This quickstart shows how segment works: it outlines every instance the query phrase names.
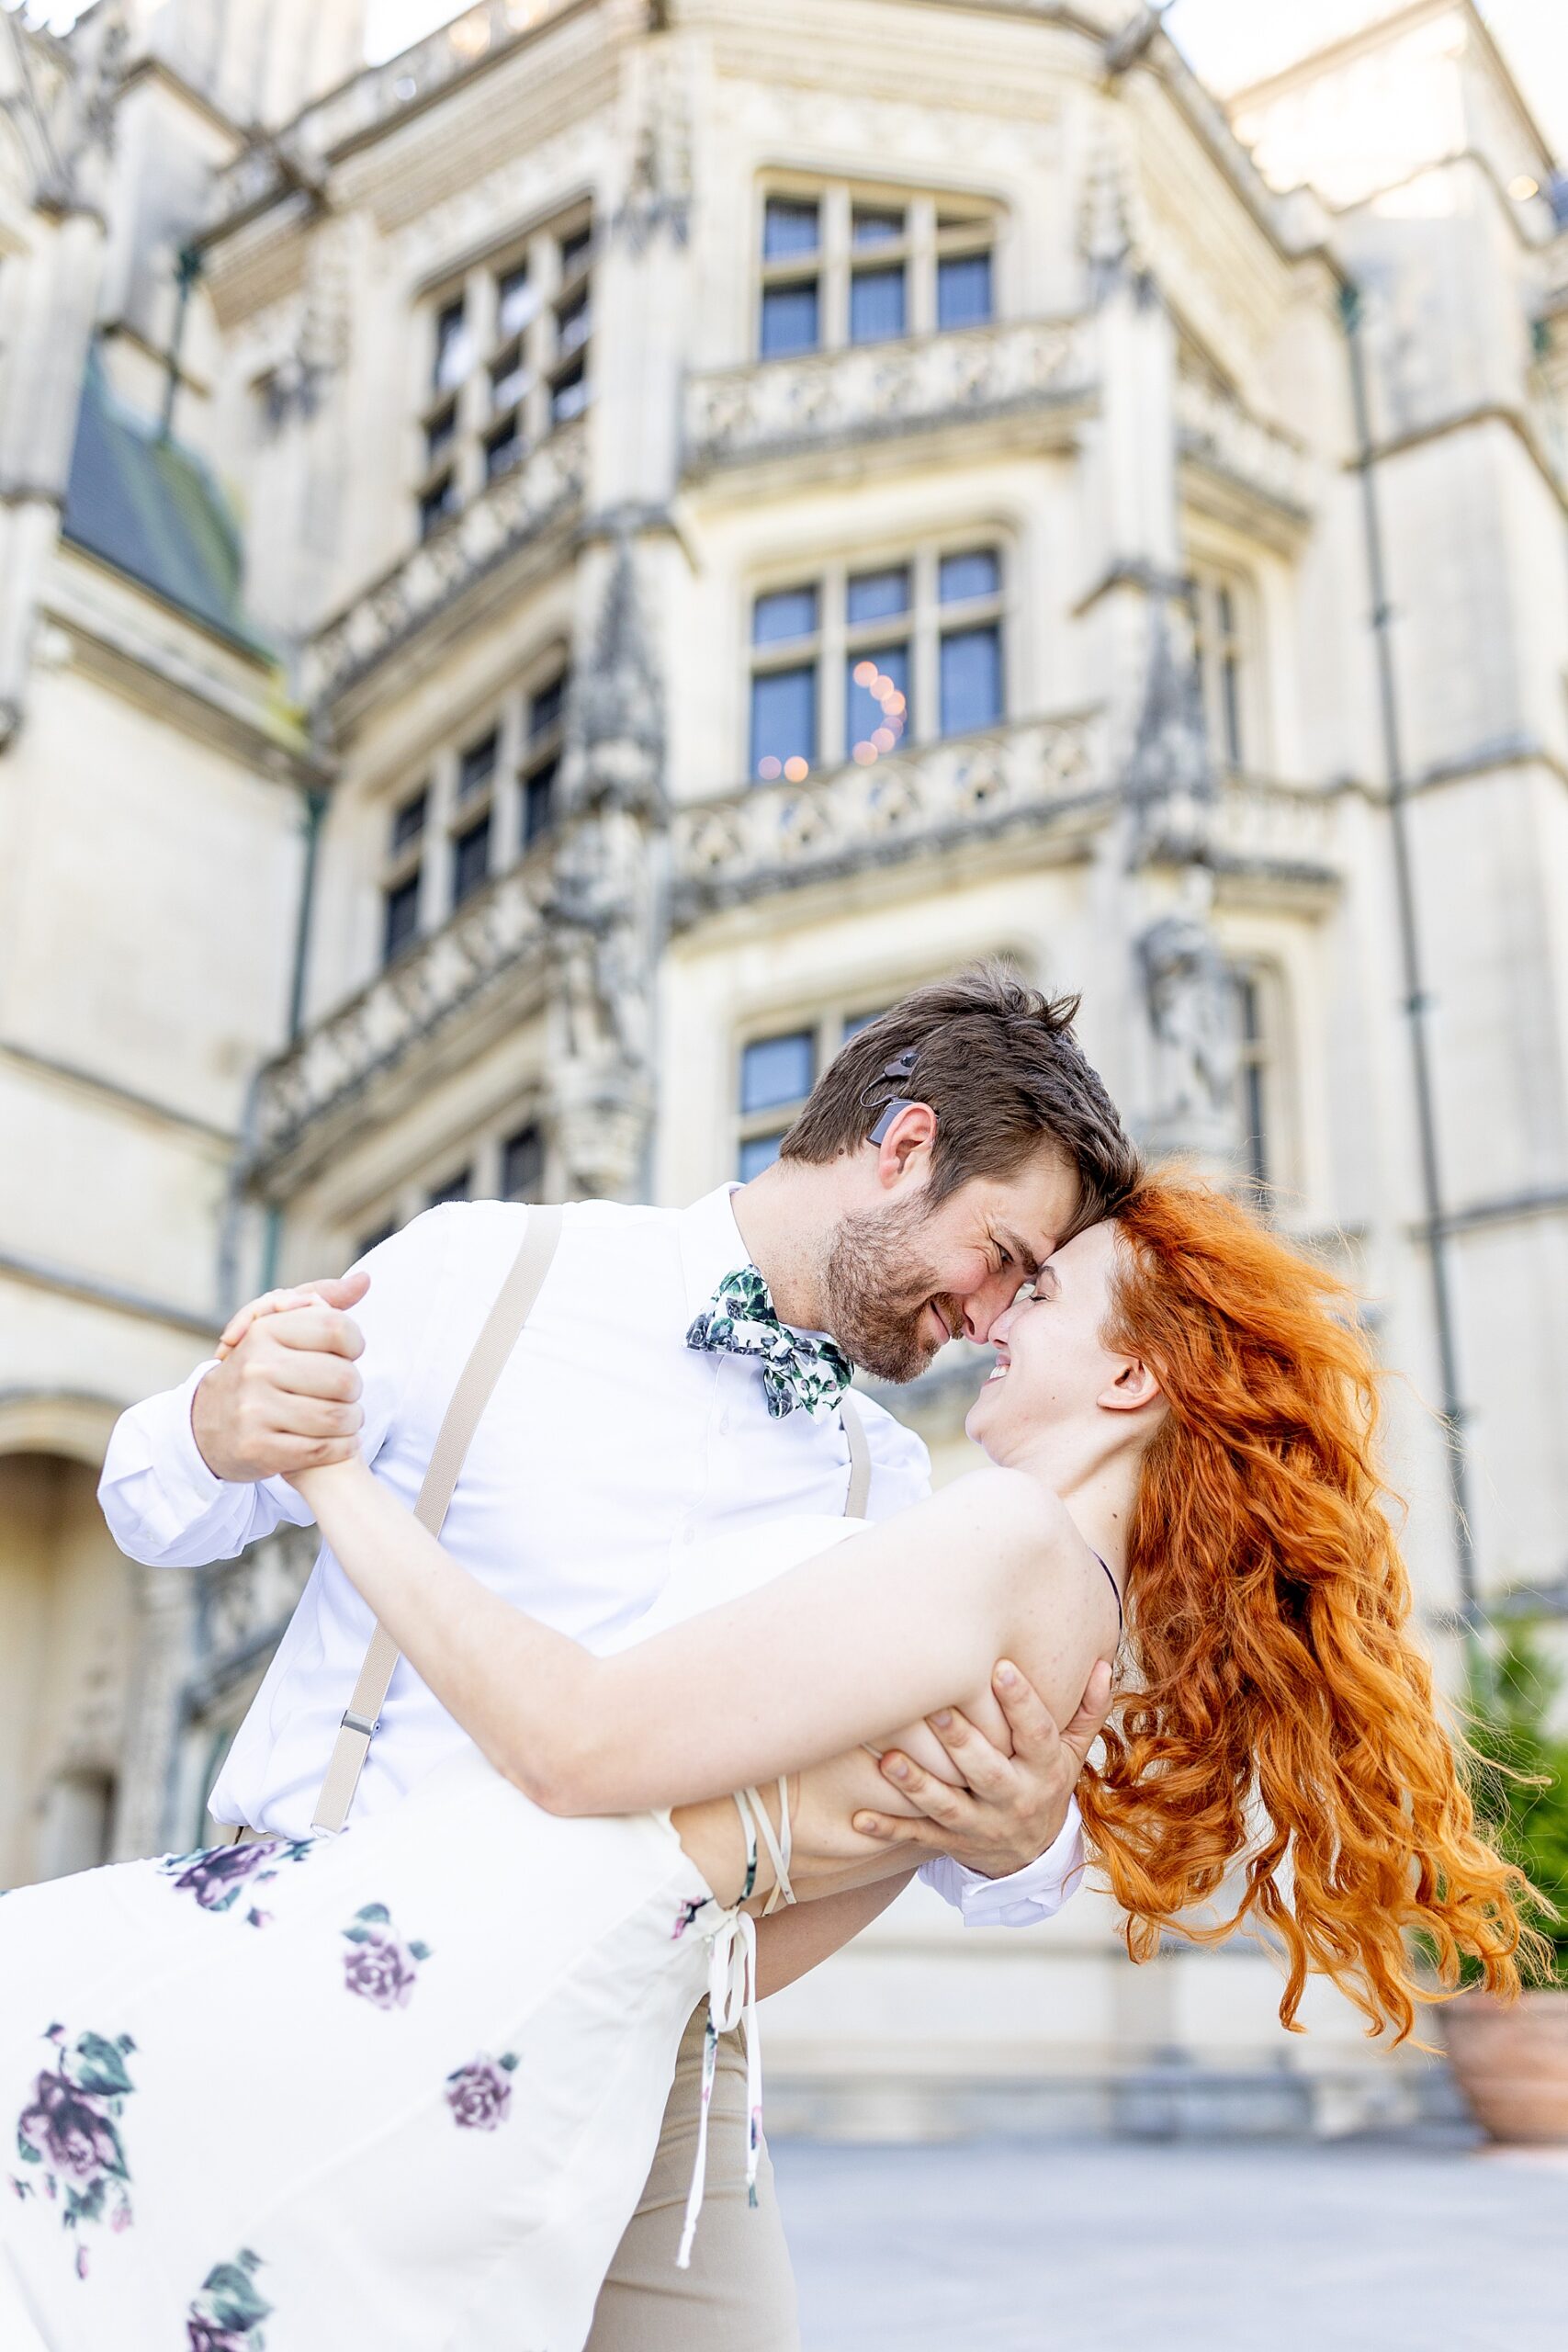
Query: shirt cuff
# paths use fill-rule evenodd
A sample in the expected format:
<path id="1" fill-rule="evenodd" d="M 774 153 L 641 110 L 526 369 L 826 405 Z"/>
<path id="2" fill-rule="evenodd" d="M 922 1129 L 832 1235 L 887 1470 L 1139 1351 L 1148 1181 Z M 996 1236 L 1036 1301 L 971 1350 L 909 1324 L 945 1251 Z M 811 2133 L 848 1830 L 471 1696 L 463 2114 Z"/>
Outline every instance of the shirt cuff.
<path id="1" fill-rule="evenodd" d="M 921 1878 L 959 1911 L 965 1927 L 1013 1927 L 1036 1925 L 1053 1917 L 1082 1885 L 1086 1861 L 1081 1815 L 1075 1799 L 1070 1801 L 1065 1823 L 1051 1847 L 1031 1865 L 1005 1879 L 991 1881 L 943 1855 L 922 1866 Z"/>

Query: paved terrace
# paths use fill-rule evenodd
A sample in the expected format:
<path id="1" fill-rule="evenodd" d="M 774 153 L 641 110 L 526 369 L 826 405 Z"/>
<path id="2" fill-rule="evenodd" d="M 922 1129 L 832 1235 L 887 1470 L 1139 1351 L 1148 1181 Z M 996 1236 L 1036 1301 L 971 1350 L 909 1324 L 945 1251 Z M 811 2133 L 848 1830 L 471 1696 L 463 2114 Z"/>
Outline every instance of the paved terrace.
<path id="1" fill-rule="evenodd" d="M 773 2149 L 802 2294 L 805 2352 L 1561 2352 L 1568 2346 L 1568 2152 L 1478 2149 L 1455 2132 L 1417 2141 L 1166 2143 L 981 2142 L 959 2145 L 885 2148 L 778 2141 Z"/>

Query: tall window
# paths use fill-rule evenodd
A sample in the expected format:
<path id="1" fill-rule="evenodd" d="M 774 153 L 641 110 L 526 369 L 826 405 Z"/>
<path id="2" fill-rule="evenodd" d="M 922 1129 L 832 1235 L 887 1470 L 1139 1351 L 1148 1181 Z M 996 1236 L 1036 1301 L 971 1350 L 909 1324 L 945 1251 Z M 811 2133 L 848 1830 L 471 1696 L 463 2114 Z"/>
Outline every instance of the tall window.
<path id="1" fill-rule="evenodd" d="M 784 1134 L 801 1111 L 818 1074 L 840 1045 L 878 1016 L 882 1005 L 846 1013 L 840 1006 L 825 1012 L 800 1027 L 757 1036 L 740 1046 L 738 1077 L 738 1176 L 745 1182 L 773 1162 Z"/>
<path id="2" fill-rule="evenodd" d="M 530 1122 L 505 1138 L 501 1150 L 501 1196 L 510 1201 L 535 1202 L 542 1198 L 545 1166 L 545 1147 L 543 1132 L 537 1123 Z"/>
<path id="3" fill-rule="evenodd" d="M 1241 967 L 1235 975 L 1239 1046 L 1238 1093 L 1245 1167 L 1253 1183 L 1264 1193 L 1280 1182 L 1285 1152 L 1280 1100 L 1282 1078 L 1280 1057 L 1280 988 L 1278 976 L 1264 967 Z"/>
<path id="4" fill-rule="evenodd" d="M 1240 575 L 1202 570 L 1195 575 L 1197 648 L 1210 742 L 1215 760 L 1233 770 L 1258 761 L 1257 729 L 1250 707 L 1257 687 L 1248 640 L 1254 605 L 1247 582 Z"/>
<path id="5" fill-rule="evenodd" d="M 423 786 L 393 808 L 389 826 L 388 863 L 383 877 L 383 961 L 390 963 L 417 934 L 420 925 L 422 878 L 430 794 L 428 786 Z"/>
<path id="6" fill-rule="evenodd" d="M 525 855 L 550 831 L 557 819 L 557 787 L 569 685 L 569 672 L 558 655 L 537 661 L 531 676 L 476 731 L 459 740 L 439 757 L 419 786 L 392 804 L 381 876 L 383 962 L 389 962 L 415 941 L 423 924 L 444 920 L 520 855 Z"/>
<path id="7" fill-rule="evenodd" d="M 905 741 L 969 732 L 998 723 L 1005 712 L 1002 558 L 996 546 L 925 549 L 900 560 L 762 592 L 752 602 L 749 768 L 756 780 L 802 782 L 821 761 L 872 764 Z"/>
<path id="8" fill-rule="evenodd" d="M 777 187 L 763 193 L 758 345 L 762 358 L 983 324 L 994 315 L 993 257 L 998 219 L 993 208 L 955 198 L 863 188 L 847 182 Z"/>
<path id="9" fill-rule="evenodd" d="M 416 494 L 420 534 L 426 537 L 485 487 L 511 470 L 554 427 L 582 412 L 589 395 L 593 239 L 590 216 L 581 208 L 533 232 L 497 258 L 476 266 L 437 297 L 429 312 L 429 386 L 420 418 L 421 476 Z"/>

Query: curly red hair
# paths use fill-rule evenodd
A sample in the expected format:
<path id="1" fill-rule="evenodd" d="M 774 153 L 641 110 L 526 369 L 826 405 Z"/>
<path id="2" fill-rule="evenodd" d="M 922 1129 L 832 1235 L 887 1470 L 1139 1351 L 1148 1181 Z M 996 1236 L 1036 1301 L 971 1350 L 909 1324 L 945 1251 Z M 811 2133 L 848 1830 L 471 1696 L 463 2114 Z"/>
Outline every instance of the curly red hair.
<path id="1" fill-rule="evenodd" d="M 1443 1984 L 1456 1983 L 1461 1952 L 1476 1958 L 1490 1990 L 1517 1991 L 1527 1881 L 1477 1833 L 1460 1747 L 1438 1721 L 1429 1663 L 1411 1633 L 1411 1590 L 1375 1463 L 1378 1379 L 1347 1287 L 1230 1199 L 1191 1182 L 1147 1179 L 1116 1213 L 1122 1242 L 1105 1337 L 1112 1347 L 1140 1356 L 1157 1375 L 1168 1409 L 1145 1454 L 1129 1540 L 1128 1623 L 1138 1679 L 1114 1707 L 1102 1768 L 1083 1777 L 1083 1813 L 1137 1960 L 1152 1956 L 1164 1931 L 1216 1942 L 1247 1921 L 1281 1947 L 1288 1968 L 1280 2018 L 1292 2030 L 1309 1970 L 1331 1976 L 1371 2021 L 1408 2037 L 1420 2002 L 1438 1996 L 1418 1975 L 1408 1931 L 1423 1931 Z M 1237 1862 L 1243 1865 L 1235 1909 L 1215 1926 L 1182 1916 L 1219 1896 Z"/>

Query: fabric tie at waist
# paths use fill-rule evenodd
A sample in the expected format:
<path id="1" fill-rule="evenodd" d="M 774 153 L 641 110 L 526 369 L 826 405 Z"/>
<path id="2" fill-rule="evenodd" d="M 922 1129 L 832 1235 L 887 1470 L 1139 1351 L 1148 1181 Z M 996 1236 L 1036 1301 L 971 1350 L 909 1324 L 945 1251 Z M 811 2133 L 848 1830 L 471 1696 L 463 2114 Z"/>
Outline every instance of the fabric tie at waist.
<path id="1" fill-rule="evenodd" d="M 747 2059 L 748 2138 L 747 2182 L 749 2203 L 754 2208 L 761 2143 L 761 2076 L 756 1991 L 756 1926 L 750 1913 L 732 1911 L 709 1939 L 708 2014 L 705 2029 L 697 2146 L 676 2267 L 689 2268 L 697 2220 L 705 2192 L 709 2118 L 716 2075 L 718 2036 L 744 2022 Z"/>

